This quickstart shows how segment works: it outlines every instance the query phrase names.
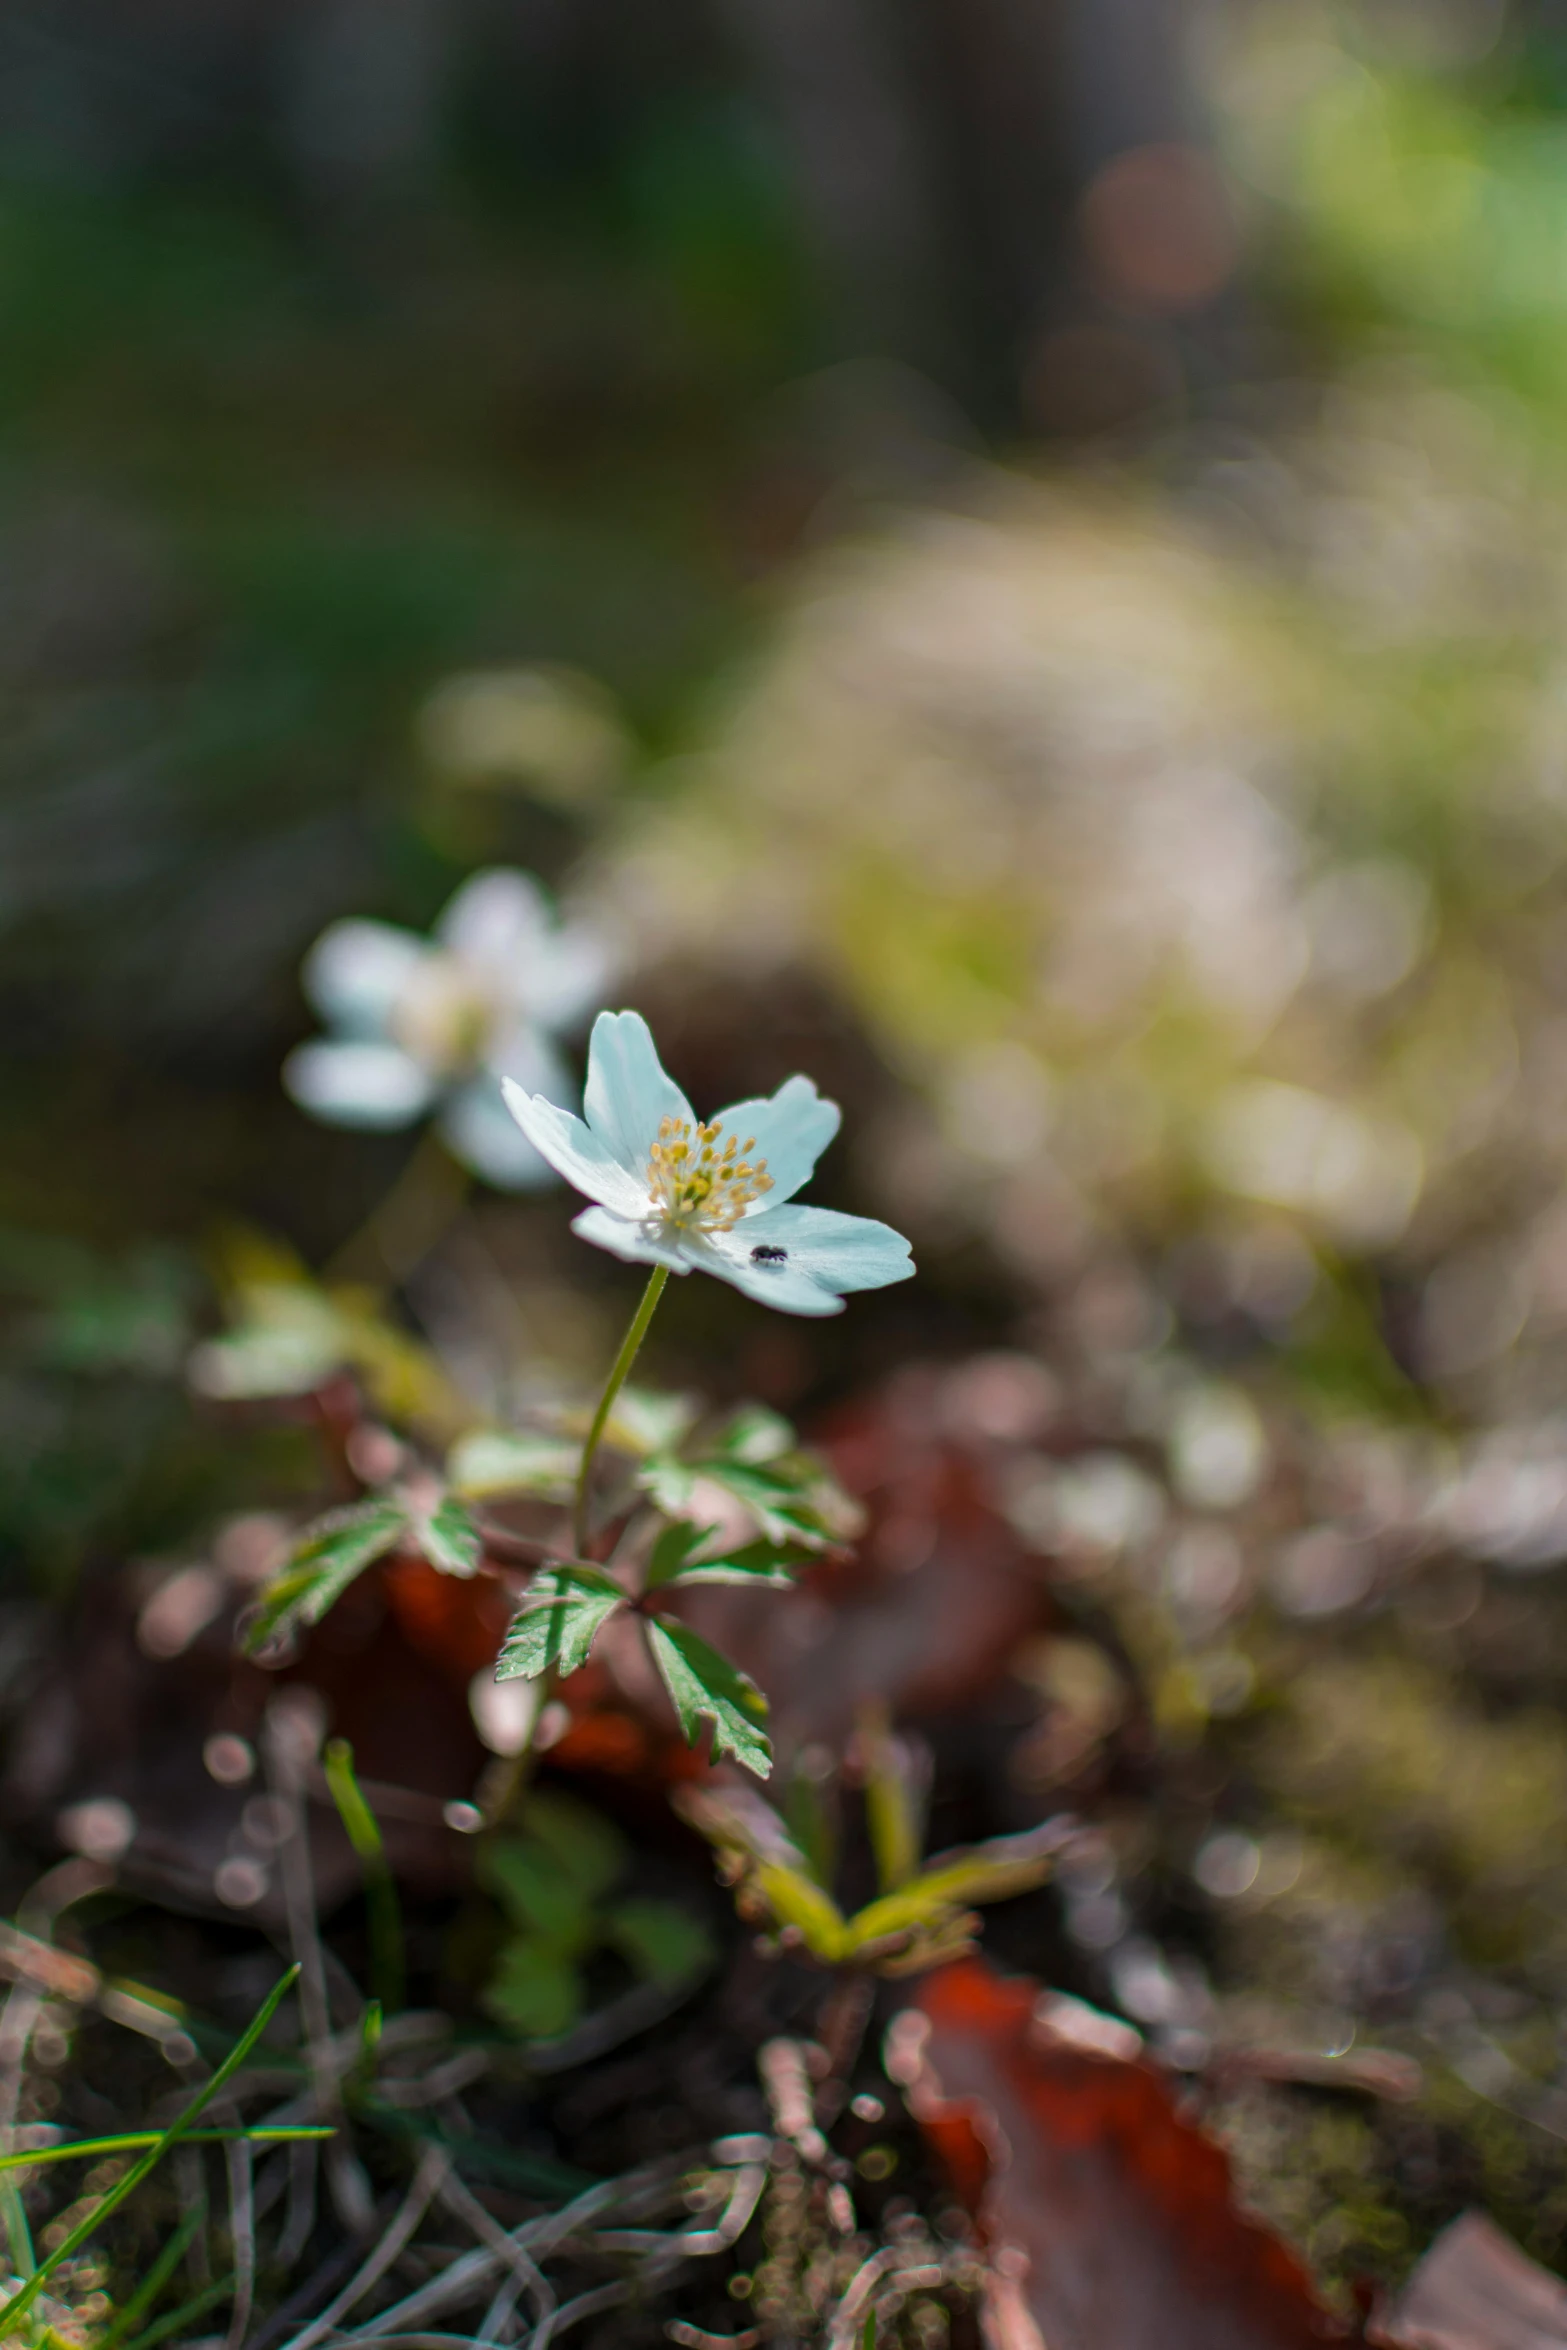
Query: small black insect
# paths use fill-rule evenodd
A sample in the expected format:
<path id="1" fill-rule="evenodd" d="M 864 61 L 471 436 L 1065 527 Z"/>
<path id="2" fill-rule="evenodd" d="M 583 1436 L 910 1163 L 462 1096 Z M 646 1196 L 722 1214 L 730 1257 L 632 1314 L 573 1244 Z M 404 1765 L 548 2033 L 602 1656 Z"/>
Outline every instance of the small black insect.
<path id="1" fill-rule="evenodd" d="M 779 1265 L 787 1261 L 787 1250 L 780 1246 L 769 1244 L 759 1244 L 751 1249 L 751 1259 L 753 1263 L 764 1265 Z"/>

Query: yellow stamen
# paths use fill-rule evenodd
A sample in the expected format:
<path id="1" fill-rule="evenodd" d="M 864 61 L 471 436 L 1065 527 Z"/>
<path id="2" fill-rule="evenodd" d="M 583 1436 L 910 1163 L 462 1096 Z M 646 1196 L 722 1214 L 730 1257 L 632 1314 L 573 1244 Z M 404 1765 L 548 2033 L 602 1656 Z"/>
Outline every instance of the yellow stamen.
<path id="1" fill-rule="evenodd" d="M 660 1123 L 658 1140 L 650 1146 L 646 1173 L 651 1209 L 667 1223 L 680 1227 L 710 1232 L 730 1231 L 750 1205 L 774 1188 L 764 1160 L 751 1161 L 749 1154 L 756 1148 L 754 1135 L 742 1142 L 734 1135 L 724 1136 L 719 1122 L 689 1124 L 666 1115 Z"/>

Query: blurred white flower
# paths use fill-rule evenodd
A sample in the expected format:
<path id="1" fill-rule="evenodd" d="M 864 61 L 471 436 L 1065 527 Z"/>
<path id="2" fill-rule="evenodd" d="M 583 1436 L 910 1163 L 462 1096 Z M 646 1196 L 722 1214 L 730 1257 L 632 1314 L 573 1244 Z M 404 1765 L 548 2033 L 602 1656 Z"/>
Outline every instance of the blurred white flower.
<path id="1" fill-rule="evenodd" d="M 330 1034 L 297 1047 L 284 1065 L 284 1084 L 299 1105 L 326 1123 L 381 1130 L 403 1127 L 435 1108 L 442 1137 L 457 1159 L 500 1188 L 525 1189 L 552 1183 L 556 1177 L 506 1112 L 499 1083 L 505 1077 L 563 1107 L 577 1098 L 577 1088 L 554 1040 L 582 1020 L 601 995 L 611 966 L 605 943 L 584 925 L 558 922 L 539 885 L 523 872 L 497 869 L 476 874 L 459 890 L 436 923 L 432 939 L 377 920 L 349 919 L 332 924 L 313 945 L 302 969 L 303 986 Z"/>

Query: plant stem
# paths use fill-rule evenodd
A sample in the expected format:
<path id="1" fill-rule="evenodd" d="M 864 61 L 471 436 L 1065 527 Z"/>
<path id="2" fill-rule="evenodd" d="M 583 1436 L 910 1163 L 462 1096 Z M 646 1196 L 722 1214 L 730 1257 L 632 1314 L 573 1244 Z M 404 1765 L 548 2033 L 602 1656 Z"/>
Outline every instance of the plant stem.
<path id="1" fill-rule="evenodd" d="M 330 1793 L 361 1868 L 365 1894 L 370 1952 L 370 1989 L 385 2015 L 395 2015 L 403 2008 L 405 1988 L 405 1944 L 398 1895 L 378 1823 L 355 1778 L 352 1745 L 340 1738 L 328 1741 L 323 1753 L 323 1766 Z"/>
<path id="2" fill-rule="evenodd" d="M 388 1192 L 362 1225 L 337 1249 L 321 1275 L 325 1285 L 383 1277 L 400 1285 L 433 1249 L 464 1204 L 469 1190 L 469 1176 L 447 1150 L 433 1125 L 421 1134 Z"/>
<path id="3" fill-rule="evenodd" d="M 589 1487 L 593 1461 L 613 1404 L 632 1368 L 668 1278 L 668 1266 L 655 1266 L 610 1372 L 584 1444 L 577 1481 L 573 1521 L 574 1548 L 578 1557 L 587 1557 Z"/>

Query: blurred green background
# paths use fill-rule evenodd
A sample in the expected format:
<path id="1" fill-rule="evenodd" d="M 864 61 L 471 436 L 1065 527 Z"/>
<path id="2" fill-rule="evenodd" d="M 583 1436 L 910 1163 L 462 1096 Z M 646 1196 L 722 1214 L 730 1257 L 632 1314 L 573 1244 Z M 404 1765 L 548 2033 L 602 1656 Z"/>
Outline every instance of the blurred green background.
<path id="1" fill-rule="evenodd" d="M 872 1309 L 830 1357 L 752 1329 L 730 1299 L 680 1300 L 669 1345 L 796 1404 L 913 1349 L 1037 1339 L 1123 1291 L 1162 1329 L 1324 1411 L 1451 1431 L 1550 1463 L 1567 1286 L 1567 694 L 1562 395 L 1567 386 L 1567 13 L 1521 0 L 1363 6 L 912 0 L 905 8 L 688 0 L 650 14 L 607 0 L 222 0 L 144 10 L 77 0 L 0 18 L 0 932 L 6 1413 L 0 1546 L 56 1589 L 84 1559 L 181 1541 L 228 1489 L 230 1437 L 191 1419 L 179 1374 L 236 1219 L 325 1262 L 393 1181 L 409 1145 L 313 1127 L 277 1085 L 283 1054 L 312 1028 L 296 975 L 311 938 L 346 912 L 425 925 L 476 865 L 527 865 L 609 928 L 681 1074 L 719 1099 L 810 1065 L 851 1113 L 826 1194 L 906 1225 L 925 1278 Z M 535 1368 L 586 1362 L 620 1291 L 561 1241 L 559 1207 L 488 1199 L 475 1222 L 524 1297 L 523 1354 Z M 1496 1540 L 1567 1552 L 1567 1502 L 1543 1469 Z M 447 1265 L 412 1310 L 461 1354 L 473 1281 Z"/>

